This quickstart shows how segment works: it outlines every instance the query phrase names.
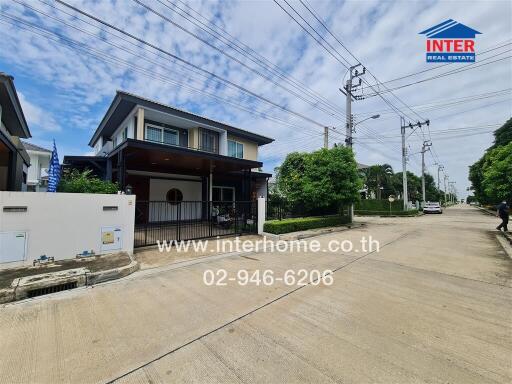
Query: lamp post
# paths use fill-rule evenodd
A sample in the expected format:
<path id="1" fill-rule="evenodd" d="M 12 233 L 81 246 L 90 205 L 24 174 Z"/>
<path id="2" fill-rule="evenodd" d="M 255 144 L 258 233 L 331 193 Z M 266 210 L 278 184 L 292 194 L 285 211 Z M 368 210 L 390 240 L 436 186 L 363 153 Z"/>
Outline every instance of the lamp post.
<path id="1" fill-rule="evenodd" d="M 352 133 L 355 132 L 355 127 L 359 124 L 367 120 L 372 119 L 376 119 L 380 117 L 380 114 L 376 114 L 369 117 L 358 122 L 352 124 L 352 120 L 353 116 L 350 112 L 350 108 L 346 108 L 348 112 L 347 119 L 349 122 L 347 125 L 347 136 L 345 140 L 346 144 L 346 146 L 352 148 Z M 351 222 L 354 215 L 354 206 L 355 205 L 351 204 L 350 209 L 350 218 Z M 347 99 L 348 100 L 350 100 L 350 94 Z M 347 102 L 347 106 L 351 103 Z"/>
<path id="2" fill-rule="evenodd" d="M 377 114 L 373 115 L 360 121 L 353 124 L 353 128 L 355 131 L 355 127 L 359 124 L 360 124 L 365 121 L 372 119 L 376 119 L 380 117 L 380 114 Z"/>

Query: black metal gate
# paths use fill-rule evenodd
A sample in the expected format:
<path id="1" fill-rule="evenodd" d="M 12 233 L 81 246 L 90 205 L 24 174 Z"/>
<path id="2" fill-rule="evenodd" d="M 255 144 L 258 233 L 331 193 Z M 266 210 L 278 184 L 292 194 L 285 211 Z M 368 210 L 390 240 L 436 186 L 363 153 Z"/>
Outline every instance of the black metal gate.
<path id="1" fill-rule="evenodd" d="M 188 240 L 233 235 L 238 235 L 257 232 L 257 201 L 218 202 L 194 201 L 169 202 L 165 201 L 136 201 L 135 214 L 135 223 L 134 246 L 139 247 L 154 245 L 158 242 Z"/>

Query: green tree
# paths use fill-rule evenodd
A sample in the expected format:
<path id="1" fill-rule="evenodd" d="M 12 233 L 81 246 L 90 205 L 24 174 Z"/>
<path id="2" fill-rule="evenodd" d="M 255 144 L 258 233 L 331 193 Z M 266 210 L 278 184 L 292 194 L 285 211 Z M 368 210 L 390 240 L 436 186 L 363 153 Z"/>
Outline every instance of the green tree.
<path id="1" fill-rule="evenodd" d="M 509 119 L 498 129 L 494 133 L 495 138 L 494 143 L 479 160 L 469 167 L 469 179 L 471 182 L 471 188 L 477 201 L 483 204 L 495 204 L 497 200 L 507 198 L 507 188 L 510 196 L 510 190 L 509 173 L 504 173 L 500 175 L 500 173 L 508 169 L 507 161 L 512 155 L 510 150 L 500 150 L 500 148 L 510 148 L 509 146 L 512 141 L 512 119 Z"/>
<path id="2" fill-rule="evenodd" d="M 393 170 L 390 164 L 381 164 L 371 166 L 363 170 L 364 180 L 369 192 L 373 192 L 378 200 L 388 196 L 393 193 L 392 182 Z"/>
<path id="3" fill-rule="evenodd" d="M 85 170 L 81 172 L 75 169 L 70 172 L 64 174 L 59 184 L 58 189 L 59 192 L 76 193 L 110 194 L 115 194 L 119 189 L 117 183 L 102 180 L 93 175 L 91 170 Z"/>
<path id="4" fill-rule="evenodd" d="M 412 173 L 407 170 L 407 182 L 408 200 L 412 202 L 416 200 L 421 200 L 421 178 Z M 403 189 L 403 179 L 402 175 L 404 173 L 400 172 L 393 175 L 392 181 L 394 190 L 396 194 L 402 195 Z"/>
<path id="5" fill-rule="evenodd" d="M 481 203 L 486 204 L 490 202 L 490 198 L 486 194 L 482 185 L 484 176 L 483 175 L 483 166 L 485 162 L 486 156 L 485 154 L 482 158 L 469 167 L 469 179 L 471 182 L 471 187 L 474 192 L 475 197 L 477 201 Z"/>
<path id="6" fill-rule="evenodd" d="M 425 185 L 426 197 L 426 201 L 440 201 L 440 192 L 437 188 L 436 183 L 433 176 L 427 173 L 425 175 Z"/>
<path id="7" fill-rule="evenodd" d="M 278 189 L 288 202 L 294 204 L 300 204 L 310 211 L 316 208 L 325 208 L 337 204 L 349 204 L 359 200 L 359 191 L 362 186 L 362 181 L 358 175 L 357 166 L 352 150 L 345 147 L 337 147 L 330 149 L 323 149 L 310 153 L 301 153 L 295 152 L 288 155 L 279 170 L 277 177 L 277 185 Z"/>
<path id="8" fill-rule="evenodd" d="M 505 124 L 494 132 L 495 139 L 494 142 L 493 146 L 490 148 L 494 148 L 507 145 L 508 143 L 512 142 L 512 118 L 510 118 Z"/>
<path id="9" fill-rule="evenodd" d="M 495 202 L 504 199 L 508 201 L 512 201 L 512 141 L 506 145 L 494 148 L 486 154 L 482 172 L 483 174 L 482 186 L 485 194 Z"/>

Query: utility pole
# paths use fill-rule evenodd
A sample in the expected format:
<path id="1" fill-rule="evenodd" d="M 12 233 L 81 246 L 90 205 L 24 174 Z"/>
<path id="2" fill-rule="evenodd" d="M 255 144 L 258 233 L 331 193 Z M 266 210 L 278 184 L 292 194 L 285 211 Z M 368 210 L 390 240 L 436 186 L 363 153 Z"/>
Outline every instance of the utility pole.
<path id="1" fill-rule="evenodd" d="M 352 99 L 356 100 L 360 100 L 364 97 L 353 94 L 354 91 L 362 84 L 362 80 L 360 77 L 358 84 L 354 85 L 353 80 L 365 74 L 367 69 L 359 63 L 349 68 L 349 77 L 344 88 L 344 90 L 340 88 L 340 91 L 345 94 L 346 98 L 346 140 L 345 138 L 346 147 L 352 148 L 353 143 L 352 139 L 353 127 L 353 118 L 351 108 Z M 352 222 L 354 207 L 352 203 L 349 209 L 350 222 L 351 220 Z M 357 69 L 358 67 L 362 67 L 363 71 L 360 73 Z"/>
<path id="2" fill-rule="evenodd" d="M 433 145 L 428 141 L 424 141 L 423 143 L 421 152 L 422 156 L 422 204 L 423 206 L 426 201 L 425 174 L 425 152 L 429 150 L 430 150 L 430 146 Z"/>
<path id="3" fill-rule="evenodd" d="M 330 127 L 324 127 L 324 148 L 327 149 L 329 148 L 328 142 L 329 128 Z"/>
<path id="4" fill-rule="evenodd" d="M 407 155 L 407 151 L 405 137 L 405 130 L 406 126 L 405 123 L 405 119 L 401 116 L 401 126 L 402 148 L 402 163 L 403 185 L 403 197 L 404 211 L 408 209 L 408 195 L 407 176 L 406 169 Z"/>
<path id="5" fill-rule="evenodd" d="M 437 174 L 437 188 L 439 192 L 440 190 L 440 171 L 445 169 L 444 168 L 443 165 L 439 164 L 435 164 L 438 165 Z"/>
<path id="6" fill-rule="evenodd" d="M 444 177 L 444 198 L 445 204 L 446 206 L 448 202 L 447 199 L 447 180 L 449 179 L 448 175 L 445 174 Z"/>
<path id="7" fill-rule="evenodd" d="M 346 98 L 346 138 L 345 140 L 346 146 L 351 148 L 353 144 L 352 137 L 354 123 L 353 118 L 351 106 L 353 100 L 362 100 L 363 96 L 355 95 L 354 92 L 362 84 L 362 80 L 360 77 L 366 73 L 366 69 L 364 66 L 362 72 L 358 72 L 357 68 L 363 65 L 358 64 L 349 68 L 349 78 L 347 79 L 345 87 L 342 90 L 340 87 L 340 91 L 345 94 Z M 359 81 L 357 84 L 353 85 L 353 80 L 359 77 Z"/>
<path id="8" fill-rule="evenodd" d="M 408 210 L 408 199 L 407 172 L 406 167 L 407 159 L 406 136 L 405 137 L 406 128 L 408 127 L 412 129 L 415 127 L 420 127 L 425 123 L 428 127 L 430 123 L 429 119 L 423 122 L 418 122 L 413 125 L 410 121 L 407 125 L 405 122 L 405 118 L 401 116 L 400 119 L 401 126 L 402 148 L 402 163 L 403 185 L 403 196 L 404 210 Z"/>
<path id="9" fill-rule="evenodd" d="M 449 182 L 451 195 L 451 199 L 452 203 L 456 204 L 454 203 L 456 202 L 455 200 L 455 189 L 454 184 L 456 184 L 456 183 L 454 180 L 453 182 Z"/>

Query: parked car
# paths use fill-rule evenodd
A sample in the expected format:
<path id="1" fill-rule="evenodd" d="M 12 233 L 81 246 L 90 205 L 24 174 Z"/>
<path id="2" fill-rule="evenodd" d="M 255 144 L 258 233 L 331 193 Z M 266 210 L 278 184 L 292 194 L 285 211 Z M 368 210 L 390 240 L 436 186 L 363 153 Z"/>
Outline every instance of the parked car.
<path id="1" fill-rule="evenodd" d="M 423 210 L 423 211 L 425 214 L 430 213 L 435 213 L 442 214 L 442 208 L 439 202 L 427 202 L 424 207 Z"/>

